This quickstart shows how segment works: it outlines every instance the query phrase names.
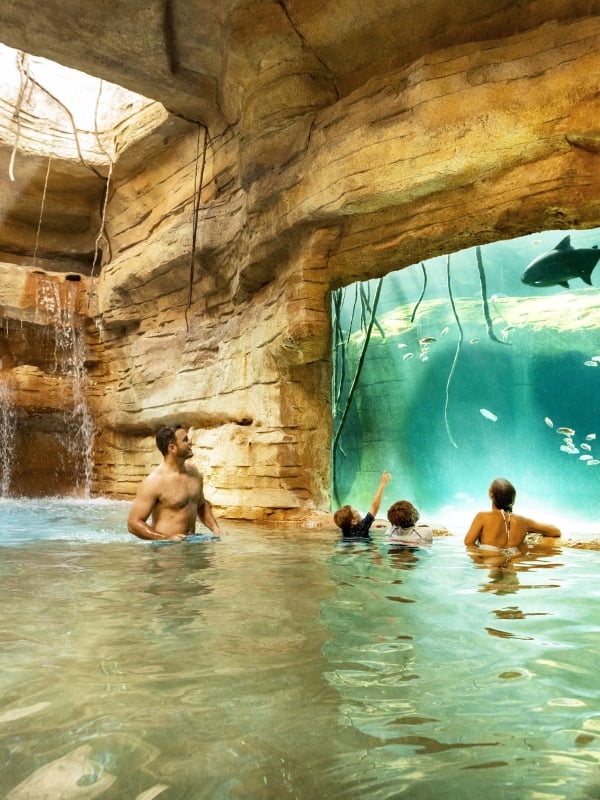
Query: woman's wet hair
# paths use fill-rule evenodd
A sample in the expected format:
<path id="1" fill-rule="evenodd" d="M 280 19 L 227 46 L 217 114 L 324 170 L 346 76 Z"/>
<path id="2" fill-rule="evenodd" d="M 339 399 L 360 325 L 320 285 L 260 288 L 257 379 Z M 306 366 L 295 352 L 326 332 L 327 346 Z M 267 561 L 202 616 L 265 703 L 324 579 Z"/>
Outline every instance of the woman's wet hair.
<path id="1" fill-rule="evenodd" d="M 408 501 L 402 500 L 396 502 L 390 506 L 387 512 L 388 521 L 395 527 L 409 528 L 415 525 L 419 518 L 419 511 Z"/>
<path id="2" fill-rule="evenodd" d="M 509 481 L 503 478 L 496 478 L 490 486 L 490 492 L 494 504 L 498 509 L 512 512 L 516 496 L 516 489 Z"/>
<path id="3" fill-rule="evenodd" d="M 164 426 L 160 428 L 156 435 L 156 445 L 163 456 L 167 455 L 169 444 L 176 443 L 176 430 L 183 428 L 184 427 L 180 424 L 169 426 Z"/>

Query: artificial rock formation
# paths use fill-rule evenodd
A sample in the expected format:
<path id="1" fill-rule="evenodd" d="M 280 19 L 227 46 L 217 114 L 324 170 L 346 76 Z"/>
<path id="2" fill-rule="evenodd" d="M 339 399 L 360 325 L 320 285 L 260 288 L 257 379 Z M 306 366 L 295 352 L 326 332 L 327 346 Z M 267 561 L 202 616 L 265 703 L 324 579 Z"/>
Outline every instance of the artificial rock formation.
<path id="1" fill-rule="evenodd" d="M 158 456 L 152 434 L 164 420 L 193 425 L 196 460 L 206 476 L 207 494 L 225 516 L 315 521 L 330 505 L 330 289 L 374 277 L 442 253 L 547 228 L 593 227 L 600 224 L 597 73 L 600 65 L 600 20 L 595 2 L 470 0 L 456 5 L 439 0 L 323 4 L 305 0 L 228 0 L 216 5 L 205 0 L 87 4 L 83 18 L 79 0 L 43 3 L 6 0 L 0 11 L 0 36 L 5 44 L 109 80 L 153 100 L 125 105 L 121 116 L 80 137 L 86 153 L 63 152 L 45 180 L 47 155 L 16 133 L 30 109 L 19 101 L 18 86 L 5 106 L 0 134 L 2 317 L 12 329 L 34 311 L 20 284 L 79 275 L 79 323 L 87 342 L 87 398 L 94 427 L 93 492 L 128 497 Z M 22 373 L 36 366 L 35 345 L 18 347 L 4 332 L 1 376 L 13 386 L 21 416 L 41 431 L 53 410 L 46 399 L 33 406 Z M 7 178 L 16 140 L 15 177 L 28 176 L 18 197 Z M 69 124 L 55 125 L 65 140 Z M 44 217 L 38 213 L 46 185 Z"/>

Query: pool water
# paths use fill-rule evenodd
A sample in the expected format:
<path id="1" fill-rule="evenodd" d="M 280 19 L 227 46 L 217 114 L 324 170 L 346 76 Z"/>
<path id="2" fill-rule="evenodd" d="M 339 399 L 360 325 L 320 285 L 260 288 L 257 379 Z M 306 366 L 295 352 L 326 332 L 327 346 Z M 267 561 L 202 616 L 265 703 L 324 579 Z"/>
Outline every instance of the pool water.
<path id="1" fill-rule="evenodd" d="M 597 678 L 600 552 L 538 545 L 518 560 L 473 561 L 458 536 L 437 537 L 429 550 L 390 551 L 379 528 L 370 543 L 339 544 L 336 531 L 291 531 L 235 522 L 223 540 L 155 546 L 126 534 L 127 504 L 104 501 L 4 501 L 0 505 L 4 525 L 0 537 L 0 796 L 12 800 L 91 798 L 149 800 L 256 798 L 392 798 L 468 800 L 478 798 L 597 798 L 600 784 L 600 684 Z"/>

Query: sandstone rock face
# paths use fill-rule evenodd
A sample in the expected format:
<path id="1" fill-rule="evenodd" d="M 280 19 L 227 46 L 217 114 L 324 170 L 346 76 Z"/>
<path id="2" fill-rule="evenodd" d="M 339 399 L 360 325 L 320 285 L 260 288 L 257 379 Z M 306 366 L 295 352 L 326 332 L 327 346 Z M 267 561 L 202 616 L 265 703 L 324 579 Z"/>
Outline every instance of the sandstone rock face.
<path id="1" fill-rule="evenodd" d="M 67 147 L 67 122 L 46 123 L 44 138 L 64 142 L 48 167 L 48 151 L 34 145 L 44 110 L 20 101 L 18 88 L 0 107 L 0 249 L 1 381 L 11 386 L 22 428 L 49 442 L 69 401 L 73 379 L 42 358 L 43 329 L 58 326 L 36 310 L 39 285 L 49 282 L 79 293 L 73 323 L 85 338 L 85 398 L 93 429 L 92 492 L 128 498 L 159 456 L 152 435 L 163 421 L 193 425 L 196 462 L 206 475 L 207 494 L 221 514 L 241 518 L 320 521 L 330 506 L 330 289 L 382 274 L 442 253 L 547 228 L 591 227 L 600 224 L 597 73 L 600 66 L 600 23 L 594 3 L 562 0 L 501 4 L 494 0 L 449 4 L 443 1 L 321 4 L 306 0 L 209 3 L 205 0 L 114 4 L 99 0 L 87 9 L 83 27 L 78 0 L 44 4 L 7 0 L 0 10 L 0 34 L 4 43 L 117 83 L 151 100 L 123 102 L 121 113 L 89 133 L 83 159 Z M 39 491 L 32 458 L 23 456 L 18 491 Z M 16 131 L 26 118 L 31 129 L 27 139 Z"/>

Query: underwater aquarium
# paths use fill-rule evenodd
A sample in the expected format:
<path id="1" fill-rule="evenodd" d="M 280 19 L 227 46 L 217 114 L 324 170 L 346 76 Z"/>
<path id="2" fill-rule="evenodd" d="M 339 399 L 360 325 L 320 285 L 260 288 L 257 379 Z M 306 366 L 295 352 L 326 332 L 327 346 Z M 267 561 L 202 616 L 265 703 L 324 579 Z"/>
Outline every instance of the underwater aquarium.
<path id="1" fill-rule="evenodd" d="M 383 468 L 394 473 L 381 508 L 401 497 L 411 499 L 425 516 L 445 526 L 468 523 L 475 512 L 488 507 L 487 489 L 493 477 L 507 477 L 517 488 L 516 510 L 531 517 L 558 523 L 566 533 L 600 529 L 597 512 L 600 480 L 600 268 L 595 268 L 600 255 L 600 229 L 544 232 L 477 247 L 422 262 L 375 280 L 337 290 L 333 295 L 333 504 L 349 503 L 366 511 Z"/>

